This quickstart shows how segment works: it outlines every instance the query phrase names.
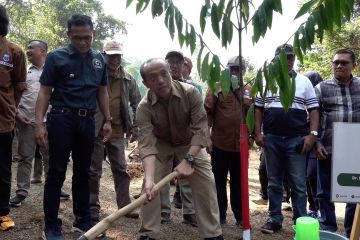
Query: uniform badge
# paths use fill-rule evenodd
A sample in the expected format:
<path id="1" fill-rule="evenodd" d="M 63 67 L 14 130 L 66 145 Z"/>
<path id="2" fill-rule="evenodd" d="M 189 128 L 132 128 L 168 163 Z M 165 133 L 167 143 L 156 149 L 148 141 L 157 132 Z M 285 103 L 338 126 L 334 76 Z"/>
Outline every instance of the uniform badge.
<path id="1" fill-rule="evenodd" d="M 96 58 L 92 60 L 93 67 L 96 68 L 102 68 L 102 63 L 98 58 L 97 60 Z"/>
<path id="2" fill-rule="evenodd" d="M 10 60 L 10 56 L 8 54 L 4 54 L 3 59 L 4 62 L 8 62 Z"/>

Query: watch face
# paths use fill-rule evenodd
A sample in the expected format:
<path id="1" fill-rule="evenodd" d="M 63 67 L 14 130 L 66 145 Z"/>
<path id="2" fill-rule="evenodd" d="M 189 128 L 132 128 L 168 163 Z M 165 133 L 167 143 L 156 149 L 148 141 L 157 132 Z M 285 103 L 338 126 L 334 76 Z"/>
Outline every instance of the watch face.
<path id="1" fill-rule="evenodd" d="M 315 136 L 319 135 L 318 134 L 318 132 L 316 131 L 312 131 L 309 133 Z"/>

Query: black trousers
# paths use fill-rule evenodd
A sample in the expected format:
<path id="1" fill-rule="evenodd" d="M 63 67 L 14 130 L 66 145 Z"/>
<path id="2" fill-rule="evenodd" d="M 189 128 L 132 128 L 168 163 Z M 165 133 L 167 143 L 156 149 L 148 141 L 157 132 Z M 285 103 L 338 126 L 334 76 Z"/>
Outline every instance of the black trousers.
<path id="1" fill-rule="evenodd" d="M 214 174 L 217 192 L 218 203 L 219 207 L 220 217 L 221 221 L 226 219 L 227 203 L 228 205 L 227 194 L 227 176 L 230 172 L 230 200 L 231 208 L 235 217 L 236 221 L 240 222 L 242 221 L 241 200 L 241 194 L 240 163 L 240 152 L 235 152 L 225 151 L 214 147 L 212 154 L 212 170 Z"/>
<path id="2" fill-rule="evenodd" d="M 9 201 L 10 197 L 11 185 L 11 175 L 12 153 L 12 146 L 13 132 L 8 132 L 4 133 L 0 133 L 0 216 L 8 215 L 10 211 Z"/>
<path id="3" fill-rule="evenodd" d="M 90 223 L 89 186 L 89 172 L 94 145 L 95 135 L 95 125 L 93 117 L 83 117 L 70 113 L 64 113 L 53 109 L 48 115 L 47 122 L 49 149 L 49 169 L 44 188 L 44 203 L 45 227 L 49 229 L 61 227 L 62 222 L 58 217 L 61 190 L 65 177 L 70 154 L 72 155 L 73 167 L 72 187 L 73 205 L 73 210 L 76 222 L 80 224 Z"/>

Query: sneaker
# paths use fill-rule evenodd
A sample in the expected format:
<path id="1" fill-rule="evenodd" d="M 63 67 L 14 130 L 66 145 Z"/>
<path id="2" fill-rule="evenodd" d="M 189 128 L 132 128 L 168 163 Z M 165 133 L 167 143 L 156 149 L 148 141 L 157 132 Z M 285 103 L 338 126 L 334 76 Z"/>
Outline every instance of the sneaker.
<path id="1" fill-rule="evenodd" d="M 60 227 L 52 229 L 45 229 L 42 233 L 42 239 L 45 240 L 65 240 L 64 236 L 63 235 Z"/>
<path id="2" fill-rule="evenodd" d="M 9 230 L 15 227 L 15 222 L 7 215 L 5 216 L 0 216 L 0 230 L 4 231 Z"/>
<path id="3" fill-rule="evenodd" d="M 11 207 L 17 207 L 21 206 L 22 202 L 24 201 L 26 197 L 22 195 L 17 194 L 12 198 L 11 198 L 9 202 Z"/>
<path id="4" fill-rule="evenodd" d="M 292 207 L 290 203 L 291 202 L 282 202 L 282 210 L 285 211 L 292 211 Z"/>
<path id="5" fill-rule="evenodd" d="M 70 195 L 62 190 L 61 191 L 60 196 L 60 200 L 68 200 L 70 197 Z"/>
<path id="6" fill-rule="evenodd" d="M 170 215 L 170 213 L 168 213 L 162 212 L 161 215 L 161 224 L 167 224 L 171 222 Z"/>
<path id="7" fill-rule="evenodd" d="M 258 205 L 267 205 L 268 203 L 268 199 L 263 198 L 263 197 L 260 196 L 256 199 L 255 199 L 251 201 Z"/>
<path id="8" fill-rule="evenodd" d="M 276 222 L 271 219 L 269 219 L 261 228 L 261 232 L 267 234 L 272 234 L 278 231 L 282 228 L 281 224 L 276 223 Z"/>
<path id="9" fill-rule="evenodd" d="M 195 214 L 183 214 L 183 222 L 184 224 L 188 224 L 194 227 L 197 227 L 197 220 Z"/>
<path id="10" fill-rule="evenodd" d="M 318 218 L 318 213 L 319 212 L 310 210 L 307 214 L 308 216 L 316 219 Z"/>
<path id="11" fill-rule="evenodd" d="M 79 223 L 75 221 L 72 227 L 72 230 L 70 231 L 77 233 L 83 234 L 85 233 L 93 227 L 94 225 L 90 223 Z M 100 233 L 97 237 L 97 238 L 101 238 L 105 236 L 105 233 Z"/>
<path id="12" fill-rule="evenodd" d="M 30 180 L 31 184 L 37 184 L 42 183 L 42 180 L 40 179 L 34 179 L 36 178 L 32 179 L 31 182 Z"/>

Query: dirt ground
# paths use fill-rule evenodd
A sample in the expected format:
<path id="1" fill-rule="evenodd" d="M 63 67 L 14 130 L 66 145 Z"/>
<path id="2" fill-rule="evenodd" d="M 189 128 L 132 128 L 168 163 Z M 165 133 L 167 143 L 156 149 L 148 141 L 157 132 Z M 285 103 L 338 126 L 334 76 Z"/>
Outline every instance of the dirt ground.
<path id="1" fill-rule="evenodd" d="M 4 232 L 0 232 L 0 240 L 30 240 L 41 239 L 41 235 L 43 228 L 43 215 L 42 200 L 44 183 L 35 185 L 31 185 L 30 195 L 19 208 L 12 208 L 11 215 L 16 223 L 16 227 L 10 231 Z M 267 218 L 267 206 L 259 205 L 254 204 L 251 200 L 257 198 L 259 191 L 258 171 L 259 159 L 259 152 L 255 150 L 251 150 L 249 175 L 250 211 L 252 231 L 251 232 L 251 239 L 260 240 L 289 240 L 294 238 L 294 232 L 291 227 L 292 223 L 291 218 L 293 212 L 283 212 L 285 217 L 283 228 L 280 232 L 273 235 L 265 235 L 260 232 L 260 228 Z M 196 228 L 182 224 L 182 215 L 181 210 L 173 208 L 172 213 L 172 222 L 162 226 L 161 233 L 161 239 L 200 239 Z M 101 185 L 101 217 L 105 217 L 110 214 L 116 211 L 115 192 L 114 193 L 112 174 L 109 166 L 105 161 L 103 165 L 104 169 Z M 137 239 L 137 232 L 139 228 L 140 220 L 124 218 L 120 218 L 116 222 L 106 233 L 106 239 L 127 240 Z M 72 204 L 71 199 L 67 201 L 62 201 L 59 215 L 63 222 L 63 231 L 67 240 L 76 240 L 80 235 L 70 232 L 73 221 Z M 142 180 L 141 164 L 136 158 L 128 161 L 129 171 L 132 177 L 130 189 L 132 195 L 136 194 L 140 192 Z M 242 238 L 242 230 L 236 226 L 230 208 L 228 211 L 228 220 L 227 224 L 222 226 L 225 239 L 230 240 Z M 340 229 L 339 233 L 343 235 L 343 230 L 342 225 L 344 213 L 344 204 L 337 204 L 337 212 Z M 64 190 L 71 193 L 71 184 L 72 166 L 70 162 L 68 169 L 67 176 L 64 185 Z M 12 197 L 16 186 L 16 171 L 17 164 L 13 163 L 13 170 Z M 175 187 L 171 187 L 172 195 Z"/>

